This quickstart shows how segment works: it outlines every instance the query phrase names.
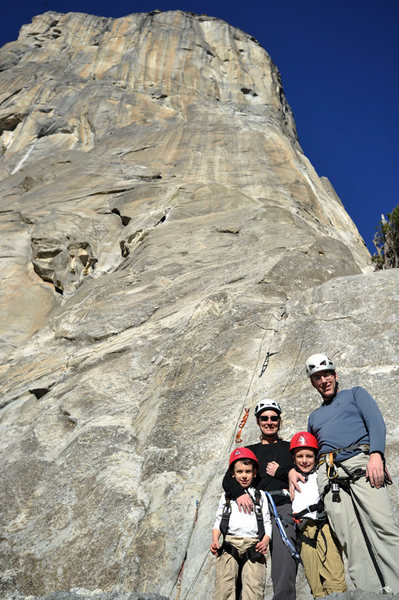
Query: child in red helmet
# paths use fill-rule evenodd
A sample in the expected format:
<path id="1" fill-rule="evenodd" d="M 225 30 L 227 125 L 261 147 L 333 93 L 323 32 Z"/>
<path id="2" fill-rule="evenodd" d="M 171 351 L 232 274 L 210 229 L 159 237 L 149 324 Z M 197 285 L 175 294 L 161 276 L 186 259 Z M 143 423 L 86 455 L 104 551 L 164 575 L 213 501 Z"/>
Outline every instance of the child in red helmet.
<path id="1" fill-rule="evenodd" d="M 290 450 L 293 456 L 296 469 L 305 477 L 305 483 L 300 482 L 301 493 L 296 491 L 292 506 L 294 520 L 297 522 L 297 539 L 306 577 L 314 598 L 324 597 L 335 592 L 339 593 L 346 591 L 346 586 L 342 558 L 332 534 L 324 508 L 323 501 L 318 491 L 316 465 L 316 457 L 318 446 L 316 438 L 310 433 L 302 431 L 294 435 L 290 443 Z"/>
<path id="2" fill-rule="evenodd" d="M 260 492 L 252 486 L 253 481 L 256 476 L 259 463 L 254 453 L 249 448 L 237 448 L 230 454 L 229 468 L 233 476 L 252 498 L 254 505 L 254 511 L 248 514 L 240 511 L 235 500 L 230 500 L 224 493 L 221 497 L 212 534 L 211 552 L 217 557 L 216 572 L 216 582 L 214 600 L 236 600 L 236 583 L 242 586 L 242 600 L 263 600 L 266 580 L 266 555 L 271 535 L 271 521 L 267 501 L 264 492 Z M 222 533 L 223 543 L 218 542 Z M 241 582 L 237 581 L 241 571 Z"/>

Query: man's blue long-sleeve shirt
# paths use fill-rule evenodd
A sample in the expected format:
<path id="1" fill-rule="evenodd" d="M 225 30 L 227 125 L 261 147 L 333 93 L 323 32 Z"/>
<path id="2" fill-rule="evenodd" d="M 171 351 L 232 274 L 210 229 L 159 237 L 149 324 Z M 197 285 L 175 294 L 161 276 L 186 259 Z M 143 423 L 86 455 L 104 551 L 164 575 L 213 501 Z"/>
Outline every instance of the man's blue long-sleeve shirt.
<path id="1" fill-rule="evenodd" d="M 376 402 L 364 388 L 358 386 L 350 389 L 339 391 L 331 402 L 325 402 L 308 417 L 308 431 L 317 437 L 319 448 L 319 452 L 323 454 L 338 448 L 344 448 L 359 444 L 370 444 L 370 452 L 379 452 L 384 454 L 385 446 L 386 427 L 381 413 Z M 339 453 L 336 457 L 337 460 L 344 460 L 360 452 L 353 450 Z"/>

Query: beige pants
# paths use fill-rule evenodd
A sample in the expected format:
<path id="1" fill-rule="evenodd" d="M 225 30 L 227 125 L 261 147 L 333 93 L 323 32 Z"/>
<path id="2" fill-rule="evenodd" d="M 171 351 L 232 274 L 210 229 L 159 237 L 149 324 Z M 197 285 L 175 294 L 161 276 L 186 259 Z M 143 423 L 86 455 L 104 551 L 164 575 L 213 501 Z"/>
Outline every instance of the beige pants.
<path id="1" fill-rule="evenodd" d="M 328 522 L 319 531 L 315 548 L 304 542 L 302 543 L 300 552 L 307 580 L 314 598 L 324 597 L 335 592 L 337 593 L 344 592 L 346 588 L 344 569 L 341 555 L 332 536 Z M 306 525 L 301 529 L 302 534 L 311 539 L 314 539 L 317 529 L 312 521 L 308 521 Z"/>
<path id="2" fill-rule="evenodd" d="M 214 595 L 214 600 L 235 600 L 236 596 L 235 591 L 239 568 L 237 561 L 228 552 L 224 552 L 221 556 L 216 559 L 216 583 Z M 266 561 L 253 563 L 248 559 L 244 565 L 241 573 L 242 589 L 242 600 L 263 600 L 266 580 Z M 231 543 L 238 551 L 241 556 L 251 545 L 258 541 L 257 538 L 246 538 L 230 535 L 226 535 L 226 541 Z"/>
<path id="3" fill-rule="evenodd" d="M 352 494 L 375 555 L 385 580 L 385 584 L 391 588 L 394 593 L 399 593 L 399 530 L 395 523 L 387 488 L 373 489 L 364 476 L 351 485 Z M 331 527 L 336 535 L 348 560 L 348 573 L 355 587 L 368 591 L 379 591 L 382 587 L 371 559 L 356 517 L 351 497 L 344 491 L 340 491 L 340 502 L 333 502 L 331 491 L 323 499 Z M 351 473 L 358 468 L 365 468 L 369 457 L 362 453 L 343 461 L 345 466 Z M 318 479 L 319 492 L 322 492 L 328 481 L 326 474 L 326 466 L 322 465 L 319 470 Z M 339 467 L 338 472 L 339 477 L 346 478 L 346 473 Z"/>

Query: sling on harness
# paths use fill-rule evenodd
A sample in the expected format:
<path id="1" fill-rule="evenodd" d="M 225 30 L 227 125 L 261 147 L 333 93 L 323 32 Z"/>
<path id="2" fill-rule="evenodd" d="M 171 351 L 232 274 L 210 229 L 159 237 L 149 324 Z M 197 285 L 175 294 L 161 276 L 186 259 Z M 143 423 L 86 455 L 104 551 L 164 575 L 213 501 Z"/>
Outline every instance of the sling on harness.
<path id="1" fill-rule="evenodd" d="M 252 562 L 264 562 L 265 559 L 263 554 L 255 550 L 257 542 L 255 543 L 241 555 L 233 545 L 225 539 L 228 532 L 229 523 L 231 512 L 231 501 L 227 494 L 225 496 L 226 501 L 223 509 L 222 518 L 220 524 L 220 530 L 223 536 L 223 542 L 217 552 L 219 557 L 224 551 L 231 555 L 237 562 L 241 571 L 245 563 L 249 560 Z M 258 539 L 262 540 L 265 535 L 265 531 L 264 527 L 263 518 L 260 501 L 261 495 L 259 489 L 255 490 L 254 512 L 256 517 L 258 530 Z"/>
<path id="2" fill-rule="evenodd" d="M 268 499 L 269 506 L 272 510 L 273 515 L 279 531 L 282 541 L 289 551 L 291 555 L 297 562 L 301 562 L 300 556 L 297 550 L 291 541 L 288 537 L 285 531 L 283 521 L 279 515 L 274 501 L 270 492 L 264 491 Z"/>
<path id="3" fill-rule="evenodd" d="M 327 476 L 330 482 L 326 485 L 323 496 L 330 490 L 332 491 L 332 502 L 340 502 L 339 494 L 341 489 L 350 496 L 355 514 L 357 520 L 373 565 L 382 588 L 382 593 L 388 593 L 390 588 L 387 586 L 371 544 L 354 498 L 351 486 L 362 477 L 366 476 L 366 469 L 358 468 L 351 473 L 341 461 L 334 461 L 334 456 L 340 452 L 345 450 L 360 449 L 367 454 L 369 449 L 368 445 L 362 445 L 367 447 L 365 450 L 360 446 L 354 446 L 347 448 L 343 448 L 335 450 L 325 455 L 325 461 L 327 464 Z M 338 466 L 347 474 L 347 478 L 338 477 Z M 385 483 L 391 483 L 389 480 Z"/>

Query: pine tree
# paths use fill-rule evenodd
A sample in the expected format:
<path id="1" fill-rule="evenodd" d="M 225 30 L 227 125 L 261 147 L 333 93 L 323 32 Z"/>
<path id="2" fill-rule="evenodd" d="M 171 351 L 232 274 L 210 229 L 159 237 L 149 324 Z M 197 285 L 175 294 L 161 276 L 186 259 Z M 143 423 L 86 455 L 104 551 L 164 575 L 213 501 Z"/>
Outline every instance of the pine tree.
<path id="1" fill-rule="evenodd" d="M 387 215 L 388 219 L 386 219 L 384 215 L 381 215 L 381 219 L 373 240 L 377 252 L 372 258 L 373 261 L 377 270 L 395 268 L 399 268 L 399 205 L 397 205 L 392 212 Z"/>

